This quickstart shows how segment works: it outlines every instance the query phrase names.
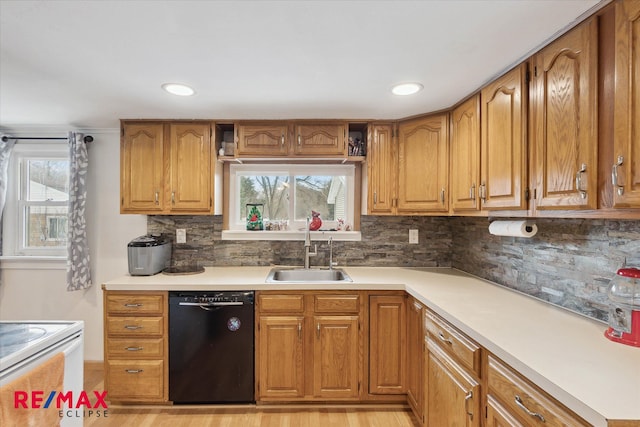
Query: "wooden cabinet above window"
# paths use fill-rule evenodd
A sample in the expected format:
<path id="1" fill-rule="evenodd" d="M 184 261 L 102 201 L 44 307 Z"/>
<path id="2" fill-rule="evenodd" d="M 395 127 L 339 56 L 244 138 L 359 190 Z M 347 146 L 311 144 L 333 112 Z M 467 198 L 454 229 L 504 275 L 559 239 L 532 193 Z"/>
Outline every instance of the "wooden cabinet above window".
<path id="1" fill-rule="evenodd" d="M 239 122 L 235 124 L 236 134 L 236 157 L 320 157 L 327 158 L 335 157 L 342 158 L 347 157 L 347 123 L 340 121 L 263 121 L 259 122 Z"/>

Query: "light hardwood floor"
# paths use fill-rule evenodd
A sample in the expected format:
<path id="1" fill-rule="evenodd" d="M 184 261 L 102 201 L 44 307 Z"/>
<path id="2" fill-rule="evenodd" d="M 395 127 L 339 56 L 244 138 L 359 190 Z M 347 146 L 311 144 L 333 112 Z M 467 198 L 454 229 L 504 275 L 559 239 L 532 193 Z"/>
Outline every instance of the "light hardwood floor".
<path id="1" fill-rule="evenodd" d="M 107 418 L 85 417 L 84 427 L 106 427 L 117 426 L 156 427 L 160 426 L 177 427 L 334 427 L 419 427 L 418 422 L 409 410 L 400 407 L 371 405 L 366 407 L 313 406 L 305 407 L 269 407 L 250 405 L 226 406 L 166 406 L 162 407 L 146 406 L 110 406 Z M 104 387 L 102 364 L 89 363 L 85 365 L 84 389 L 102 391 Z"/>

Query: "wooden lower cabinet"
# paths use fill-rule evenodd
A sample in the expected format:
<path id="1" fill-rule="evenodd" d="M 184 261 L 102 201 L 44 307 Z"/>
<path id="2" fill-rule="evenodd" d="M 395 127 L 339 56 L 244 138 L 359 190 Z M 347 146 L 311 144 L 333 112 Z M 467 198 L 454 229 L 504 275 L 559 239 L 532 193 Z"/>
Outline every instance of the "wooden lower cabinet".
<path id="1" fill-rule="evenodd" d="M 488 397 L 489 407 L 493 406 L 488 413 L 493 419 L 489 418 L 489 425 L 508 425 L 568 427 L 588 426 L 590 425 L 539 388 L 522 377 L 516 371 L 493 356 L 489 354 L 487 375 L 488 381 Z M 514 424 L 506 424 L 510 420 L 515 420 Z"/>
<path id="2" fill-rule="evenodd" d="M 304 396 L 304 349 L 302 331 L 305 317 L 299 316 L 262 316 L 259 320 L 259 336 L 258 369 L 259 395 L 264 398 L 269 397 L 285 399 L 294 398 L 300 398 Z"/>
<path id="3" fill-rule="evenodd" d="M 369 393 L 375 395 L 402 395 L 406 393 L 405 381 L 406 375 L 406 357 L 407 353 L 406 336 L 406 295 L 402 294 L 369 295 Z"/>
<path id="4" fill-rule="evenodd" d="M 486 427 L 523 427 L 523 424 L 521 423 L 490 394 L 487 398 L 487 414 Z"/>
<path id="5" fill-rule="evenodd" d="M 424 314 L 425 308 L 421 303 L 413 298 L 408 301 L 407 320 L 407 400 L 416 417 L 424 422 L 424 390 L 425 386 L 424 371 L 425 344 L 424 341 Z"/>
<path id="6" fill-rule="evenodd" d="M 478 379 L 459 364 L 435 341 L 430 336 L 427 340 L 427 354 L 425 364 L 426 379 L 425 408 L 425 419 L 426 425 L 431 427 L 440 426 L 456 426 L 477 427 L 481 426 L 484 414 L 481 408 L 482 399 L 481 392 L 481 387 Z"/>
<path id="7" fill-rule="evenodd" d="M 359 325 L 360 321 L 359 315 L 353 316 L 314 316 L 315 334 L 313 342 L 313 394 L 315 398 L 348 398 L 357 399 L 359 395 L 360 379 L 360 357 L 359 353 L 360 341 Z"/>
<path id="8" fill-rule="evenodd" d="M 105 386 L 110 401 L 138 403 L 159 403 L 168 401 L 168 306 L 167 292 L 135 292 L 105 291 L 104 296 L 104 318 L 105 332 L 104 336 Z"/>
<path id="9" fill-rule="evenodd" d="M 325 291 L 292 292 L 262 291 L 257 294 L 256 302 L 257 318 L 256 362 L 257 374 L 256 401 L 299 401 L 320 400 L 324 401 L 339 400 L 358 401 L 361 392 L 363 357 L 363 343 L 361 322 L 364 308 L 363 295 L 359 292 Z"/>

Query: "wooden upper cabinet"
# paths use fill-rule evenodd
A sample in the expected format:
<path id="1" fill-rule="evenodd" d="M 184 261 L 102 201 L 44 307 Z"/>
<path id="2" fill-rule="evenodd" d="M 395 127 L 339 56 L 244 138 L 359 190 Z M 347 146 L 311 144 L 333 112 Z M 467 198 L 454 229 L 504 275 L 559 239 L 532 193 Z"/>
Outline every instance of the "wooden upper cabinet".
<path id="1" fill-rule="evenodd" d="M 368 213 L 374 215 L 387 215 L 394 214 L 394 204 L 396 197 L 396 178 L 395 174 L 397 165 L 396 148 L 392 136 L 392 125 L 378 125 L 376 124 L 369 127 L 369 143 L 367 151 L 368 205 Z"/>
<path id="2" fill-rule="evenodd" d="M 121 213 L 161 213 L 164 208 L 164 127 L 162 123 L 132 123 L 122 123 L 122 134 L 120 151 L 121 161 Z"/>
<path id="3" fill-rule="evenodd" d="M 236 125 L 237 129 L 237 147 L 236 154 L 239 156 L 284 156 L 288 154 L 289 136 L 288 126 L 286 122 L 262 123 L 248 124 L 240 123 Z"/>
<path id="4" fill-rule="evenodd" d="M 213 170 L 211 139 L 211 128 L 209 122 L 122 122 L 121 158 L 121 213 L 150 214 L 206 214 L 213 213 Z"/>
<path id="5" fill-rule="evenodd" d="M 477 211 L 480 207 L 478 192 L 480 177 L 480 96 L 476 95 L 458 106 L 453 110 L 451 118 L 451 127 L 452 131 L 451 140 L 451 210 L 455 213 L 467 211 Z"/>
<path id="6" fill-rule="evenodd" d="M 347 127 L 346 123 L 296 123 L 294 130 L 293 152 L 297 155 L 320 156 L 347 156 Z"/>
<path id="7" fill-rule="evenodd" d="M 597 158 L 598 145 L 597 84 L 598 28 L 595 16 L 547 46 L 534 57 L 533 66 L 532 89 L 530 100 L 532 123 L 531 143 L 535 152 L 534 174 L 536 195 L 535 209 L 573 209 L 577 208 L 596 209 L 598 173 Z"/>
<path id="8" fill-rule="evenodd" d="M 527 165 L 526 132 L 526 104 L 526 78 L 527 64 L 523 63 L 481 90 L 481 181 L 480 196 L 482 209 L 493 210 L 518 210 L 527 209 L 526 191 Z"/>
<path id="9" fill-rule="evenodd" d="M 615 16 L 615 89 L 614 124 L 614 153 L 612 174 L 614 199 L 614 208 L 640 208 L 640 65 L 640 1 L 620 1 L 616 3 Z"/>
<path id="10" fill-rule="evenodd" d="M 288 156 L 313 157 L 347 157 L 347 122 L 303 122 L 283 121 L 281 122 L 241 122 L 236 124 L 237 157 L 284 157 Z"/>
<path id="11" fill-rule="evenodd" d="M 416 214 L 434 212 L 439 213 L 448 211 L 448 200 L 447 196 L 449 155 L 448 150 L 448 114 L 439 114 L 401 123 L 399 127 L 398 156 L 398 192 L 397 213 L 402 214 Z"/>
<path id="12" fill-rule="evenodd" d="M 171 183 L 168 189 L 171 204 L 170 209 L 174 211 L 203 212 L 212 212 L 213 206 L 213 196 L 212 191 L 213 183 L 211 143 L 211 131 L 210 124 L 196 123 L 177 123 L 170 125 L 170 169 Z"/>

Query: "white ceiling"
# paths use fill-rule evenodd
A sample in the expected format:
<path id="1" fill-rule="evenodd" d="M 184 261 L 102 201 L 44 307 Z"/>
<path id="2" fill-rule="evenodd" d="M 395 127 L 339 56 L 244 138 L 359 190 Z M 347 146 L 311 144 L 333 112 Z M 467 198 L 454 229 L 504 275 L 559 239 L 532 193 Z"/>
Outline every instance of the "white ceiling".
<path id="1" fill-rule="evenodd" d="M 6 128 L 33 126 L 71 126 L 79 128 L 117 128 L 119 118 L 151 118 L 258 119 L 297 118 L 395 119 L 450 107 L 537 48 L 596 4 L 600 0 L 484 0 L 354 1 L 26 1 L 0 0 L 0 125 Z M 426 89 L 411 97 L 396 97 L 389 92 L 392 84 L 405 81 L 420 81 Z M 195 97 L 183 98 L 164 93 L 159 86 L 166 82 L 185 82 L 197 90 Z"/>

